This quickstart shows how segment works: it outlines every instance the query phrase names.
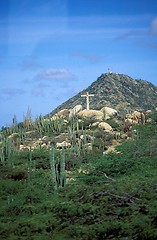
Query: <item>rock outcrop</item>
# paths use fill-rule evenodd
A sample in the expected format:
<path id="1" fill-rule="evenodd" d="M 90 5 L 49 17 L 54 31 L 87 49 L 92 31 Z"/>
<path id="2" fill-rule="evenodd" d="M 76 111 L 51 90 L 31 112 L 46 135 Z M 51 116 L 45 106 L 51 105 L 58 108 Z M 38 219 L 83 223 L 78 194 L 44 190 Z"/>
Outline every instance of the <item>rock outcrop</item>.
<path id="1" fill-rule="evenodd" d="M 108 107 L 104 107 L 100 110 L 104 113 L 104 119 L 107 120 L 111 118 L 112 117 L 114 117 L 118 115 L 117 109 L 116 111 L 115 109 Z"/>
<path id="2" fill-rule="evenodd" d="M 80 118 L 84 118 L 88 119 L 91 123 L 98 121 L 102 122 L 100 121 L 102 121 L 104 116 L 103 112 L 96 110 L 82 110 L 84 111 L 80 111 L 78 114 L 79 119 Z"/>

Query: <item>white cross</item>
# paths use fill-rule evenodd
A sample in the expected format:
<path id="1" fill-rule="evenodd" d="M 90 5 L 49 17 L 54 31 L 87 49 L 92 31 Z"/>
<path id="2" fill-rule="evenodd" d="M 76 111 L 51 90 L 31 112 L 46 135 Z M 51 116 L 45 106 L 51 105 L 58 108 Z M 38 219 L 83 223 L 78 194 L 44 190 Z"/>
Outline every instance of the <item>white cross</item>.
<path id="1" fill-rule="evenodd" d="M 86 97 L 86 102 L 87 106 L 86 109 L 89 110 L 89 97 L 91 97 L 95 95 L 93 94 L 89 94 L 88 91 L 85 95 L 81 95 L 81 97 Z"/>

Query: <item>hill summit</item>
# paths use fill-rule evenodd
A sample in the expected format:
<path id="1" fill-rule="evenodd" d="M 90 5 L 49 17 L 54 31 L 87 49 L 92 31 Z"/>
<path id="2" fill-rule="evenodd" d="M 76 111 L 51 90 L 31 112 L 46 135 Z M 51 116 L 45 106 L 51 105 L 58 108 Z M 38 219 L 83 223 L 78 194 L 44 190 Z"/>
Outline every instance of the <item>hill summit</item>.
<path id="1" fill-rule="evenodd" d="M 80 96 L 87 93 L 95 95 L 90 98 L 90 109 L 94 109 L 98 110 L 105 106 L 113 108 L 117 110 L 121 113 L 126 113 L 131 111 L 135 111 L 153 109 L 157 107 L 157 87 L 151 83 L 147 81 L 139 79 L 133 79 L 127 75 L 114 73 L 109 72 L 101 75 L 87 88 L 82 91 L 59 106 L 49 114 L 53 114 L 63 109 L 70 109 L 79 104 L 82 104 L 83 108 L 86 108 L 86 98 Z"/>

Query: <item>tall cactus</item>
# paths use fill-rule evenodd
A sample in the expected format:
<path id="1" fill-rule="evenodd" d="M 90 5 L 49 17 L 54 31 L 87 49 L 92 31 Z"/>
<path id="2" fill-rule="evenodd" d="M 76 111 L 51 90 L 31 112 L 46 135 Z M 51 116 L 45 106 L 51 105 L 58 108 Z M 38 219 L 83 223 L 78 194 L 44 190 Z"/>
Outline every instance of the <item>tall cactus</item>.
<path id="1" fill-rule="evenodd" d="M 66 181 L 65 164 L 65 154 L 63 149 L 60 156 L 60 157 L 57 162 L 55 159 L 55 153 L 53 148 L 52 151 L 50 153 L 50 164 L 52 179 L 53 186 L 54 190 L 57 190 L 58 187 L 63 187 L 66 185 Z"/>
<path id="2" fill-rule="evenodd" d="M 4 137 L 2 140 L 1 148 L 0 159 L 2 163 L 7 162 L 5 161 L 10 161 L 12 156 L 13 156 L 14 152 L 15 152 L 13 144 L 11 140 L 12 139 L 7 138 L 9 137 Z"/>
<path id="3" fill-rule="evenodd" d="M 62 149 L 62 154 L 60 160 L 60 186 L 63 187 L 66 185 L 66 180 L 65 165 L 65 156 L 64 149 Z"/>
<path id="4" fill-rule="evenodd" d="M 55 159 L 54 149 L 52 147 L 52 151 L 50 153 L 50 165 L 52 178 L 52 182 L 53 184 L 54 190 L 57 190 L 57 185 L 56 174 Z"/>

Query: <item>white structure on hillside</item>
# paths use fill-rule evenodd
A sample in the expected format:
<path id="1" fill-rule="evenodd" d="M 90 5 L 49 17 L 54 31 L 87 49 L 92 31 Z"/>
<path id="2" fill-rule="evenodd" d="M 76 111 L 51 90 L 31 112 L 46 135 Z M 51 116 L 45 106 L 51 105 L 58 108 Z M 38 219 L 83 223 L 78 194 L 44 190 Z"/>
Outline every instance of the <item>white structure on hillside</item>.
<path id="1" fill-rule="evenodd" d="M 86 109 L 89 110 L 89 97 L 91 97 L 95 95 L 93 94 L 89 94 L 88 91 L 85 95 L 81 95 L 81 97 L 86 97 L 86 105 L 87 103 Z"/>

